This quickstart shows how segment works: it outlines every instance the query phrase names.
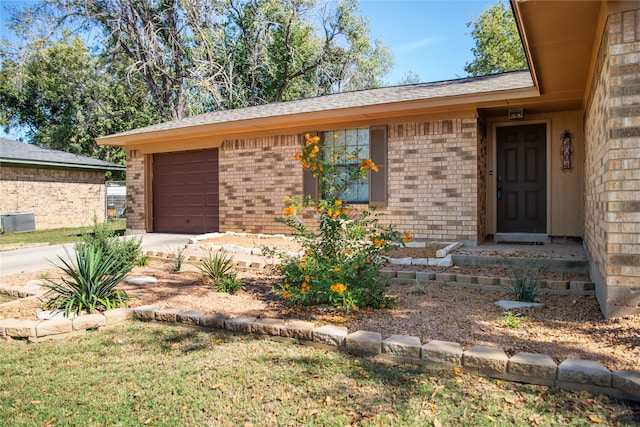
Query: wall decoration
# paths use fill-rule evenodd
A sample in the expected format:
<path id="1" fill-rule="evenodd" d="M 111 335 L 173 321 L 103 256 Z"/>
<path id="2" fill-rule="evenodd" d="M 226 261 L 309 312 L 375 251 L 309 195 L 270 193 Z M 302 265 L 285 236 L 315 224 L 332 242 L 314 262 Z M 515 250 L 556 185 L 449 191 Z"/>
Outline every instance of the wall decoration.
<path id="1" fill-rule="evenodd" d="M 572 156 L 573 152 L 572 141 L 572 134 L 566 129 L 561 136 L 562 141 L 561 148 L 561 153 L 562 165 L 561 169 L 563 172 L 572 170 Z"/>

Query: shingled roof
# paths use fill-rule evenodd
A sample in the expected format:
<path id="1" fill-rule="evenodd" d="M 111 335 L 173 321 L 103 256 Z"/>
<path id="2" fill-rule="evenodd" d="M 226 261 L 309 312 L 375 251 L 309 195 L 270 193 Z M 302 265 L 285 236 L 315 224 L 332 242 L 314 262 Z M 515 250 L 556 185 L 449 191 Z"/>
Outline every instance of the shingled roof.
<path id="1" fill-rule="evenodd" d="M 100 138 L 100 143 L 108 143 L 107 139 L 147 133 L 169 131 L 184 128 L 277 117 L 284 117 L 332 110 L 337 111 L 349 108 L 359 108 L 419 101 L 427 102 L 448 97 L 470 96 L 514 90 L 535 88 L 529 71 L 519 71 L 488 76 L 467 78 L 429 83 L 386 87 L 328 95 L 291 101 L 274 103 L 229 110 L 216 111 L 136 129 Z"/>
<path id="2" fill-rule="evenodd" d="M 4 138 L 0 138 L 0 164 L 5 165 L 16 165 L 80 169 L 107 170 L 115 171 L 118 170 L 125 170 L 125 166 L 83 156 L 57 150 L 42 148 L 35 145 L 12 140 Z"/>

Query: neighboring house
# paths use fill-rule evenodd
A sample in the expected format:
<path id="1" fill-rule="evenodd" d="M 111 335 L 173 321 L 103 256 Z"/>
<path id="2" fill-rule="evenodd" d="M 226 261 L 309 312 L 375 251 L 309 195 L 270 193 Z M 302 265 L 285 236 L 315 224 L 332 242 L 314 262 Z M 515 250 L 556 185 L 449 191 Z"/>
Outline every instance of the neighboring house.
<path id="1" fill-rule="evenodd" d="M 83 226 L 91 225 L 95 216 L 100 222 L 105 219 L 105 171 L 125 171 L 125 166 L 56 150 L 42 148 L 31 144 L 0 138 L 0 215 L 21 212 L 29 212 L 34 214 L 36 229 Z"/>
<path id="2" fill-rule="evenodd" d="M 282 213 L 284 196 L 316 191 L 294 158 L 307 131 L 348 140 L 368 150 L 381 171 L 371 177 L 369 187 L 356 191 L 358 201 L 378 205 L 388 220 L 420 239 L 457 240 L 476 246 L 489 238 L 582 239 L 590 259 L 591 275 L 603 313 L 608 317 L 640 312 L 640 2 L 512 0 L 512 4 L 531 70 L 442 82 L 376 89 L 204 114 L 101 138 L 100 144 L 122 146 L 127 149 L 127 225 L 131 230 L 198 233 L 208 231 L 287 232 L 274 218 Z"/>

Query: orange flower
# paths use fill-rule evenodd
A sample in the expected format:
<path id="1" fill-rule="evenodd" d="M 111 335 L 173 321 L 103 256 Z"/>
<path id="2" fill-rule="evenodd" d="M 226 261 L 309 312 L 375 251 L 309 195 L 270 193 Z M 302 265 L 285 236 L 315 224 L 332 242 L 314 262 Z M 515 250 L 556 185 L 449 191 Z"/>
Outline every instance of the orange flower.
<path id="1" fill-rule="evenodd" d="M 336 283 L 330 286 L 330 290 L 339 294 L 342 294 L 346 289 L 346 285 L 345 285 L 341 283 Z"/>
<path id="2" fill-rule="evenodd" d="M 281 296 L 283 299 L 287 299 L 291 297 L 291 294 L 287 292 L 283 292 L 281 295 Z"/>
<path id="3" fill-rule="evenodd" d="M 294 156 L 295 159 L 299 161 L 302 161 L 302 155 L 299 153 L 295 153 Z"/>
<path id="4" fill-rule="evenodd" d="M 309 157 L 312 158 L 314 158 L 319 151 L 319 148 L 316 144 L 310 153 L 309 152 Z"/>
<path id="5" fill-rule="evenodd" d="M 369 169 L 375 172 L 378 172 L 379 170 L 377 166 L 375 164 L 371 159 L 364 159 L 361 161 L 360 168 L 362 170 Z"/>
<path id="6" fill-rule="evenodd" d="M 376 237 L 373 242 L 375 246 L 384 246 L 386 243 L 386 241 L 382 239 Z"/>
<path id="7" fill-rule="evenodd" d="M 301 293 L 305 293 L 309 291 L 310 290 L 310 286 L 307 282 L 303 282 L 301 286 Z"/>
<path id="8" fill-rule="evenodd" d="M 406 243 L 408 243 L 412 241 L 412 236 L 410 231 L 407 231 L 403 236 L 403 241 Z"/>
<path id="9" fill-rule="evenodd" d="M 350 255 L 354 252 L 348 247 L 347 246 L 344 250 L 344 253 L 348 255 Z"/>
<path id="10" fill-rule="evenodd" d="M 294 214 L 295 214 L 295 207 L 292 205 L 289 206 L 283 210 L 283 215 L 286 216 L 290 216 Z"/>
<path id="11" fill-rule="evenodd" d="M 341 267 L 340 266 L 336 266 L 335 268 L 334 266 L 334 272 L 339 272 L 341 271 Z"/>
<path id="12" fill-rule="evenodd" d="M 354 269 L 357 270 L 359 269 L 359 265 L 355 264 L 357 265 L 354 265 Z"/>
<path id="13" fill-rule="evenodd" d="M 338 200 L 340 199 L 336 200 L 335 199 L 334 204 L 336 207 L 340 207 L 342 204 L 343 203 L 342 200 Z"/>
<path id="14" fill-rule="evenodd" d="M 304 262 L 300 262 L 298 265 L 299 268 L 303 269 L 307 267 L 307 264 Z"/>
<path id="15" fill-rule="evenodd" d="M 306 275 L 305 278 L 305 282 L 310 282 L 311 280 L 310 276 L 308 275 Z"/>

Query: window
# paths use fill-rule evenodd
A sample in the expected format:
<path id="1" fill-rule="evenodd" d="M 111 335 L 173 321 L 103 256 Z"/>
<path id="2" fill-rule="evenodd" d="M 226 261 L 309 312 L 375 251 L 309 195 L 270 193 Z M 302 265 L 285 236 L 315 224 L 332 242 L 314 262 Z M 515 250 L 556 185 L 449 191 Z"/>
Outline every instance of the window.
<path id="1" fill-rule="evenodd" d="M 329 161 L 331 155 L 329 147 L 333 147 L 334 150 L 349 153 L 357 152 L 359 159 L 371 158 L 378 168 L 378 172 L 368 174 L 366 183 L 353 183 L 347 186 L 348 191 L 344 196 L 350 203 L 366 203 L 377 206 L 387 206 L 387 126 L 375 126 L 369 128 L 340 130 L 336 131 L 327 131 L 320 133 L 308 132 L 311 134 L 320 136 L 325 155 Z M 313 198 L 319 197 L 317 180 L 307 168 L 303 172 L 303 186 L 304 194 Z M 335 177 L 336 180 L 345 179 L 346 169 L 349 163 L 344 163 L 345 173 L 339 174 Z M 359 163 L 359 160 L 353 159 L 353 163 Z M 305 140 L 303 133 L 302 138 L 303 144 Z"/>
<path id="2" fill-rule="evenodd" d="M 369 199 L 369 173 L 365 179 L 355 181 L 347 182 L 348 176 L 348 168 L 358 168 L 360 161 L 359 159 L 369 158 L 369 131 L 367 127 L 363 129 L 351 129 L 322 132 L 321 137 L 321 142 L 324 152 L 325 161 L 329 161 L 333 158 L 342 163 L 337 163 L 337 173 L 333 181 L 338 187 L 346 184 L 345 191 L 338 197 L 351 203 L 368 203 Z M 350 161 L 346 156 L 350 154 L 357 156 Z"/>

